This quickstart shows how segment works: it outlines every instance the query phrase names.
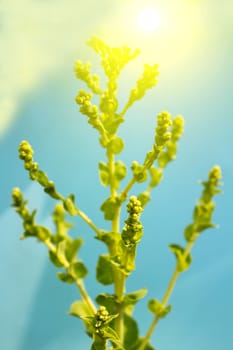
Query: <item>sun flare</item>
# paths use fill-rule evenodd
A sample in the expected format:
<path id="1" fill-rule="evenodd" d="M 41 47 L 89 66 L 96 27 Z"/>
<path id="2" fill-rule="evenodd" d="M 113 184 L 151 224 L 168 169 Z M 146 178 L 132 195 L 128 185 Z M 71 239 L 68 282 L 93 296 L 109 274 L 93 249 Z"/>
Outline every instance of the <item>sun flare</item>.
<path id="1" fill-rule="evenodd" d="M 160 27 L 161 21 L 160 13 L 155 9 L 151 8 L 145 8 L 140 14 L 138 20 L 140 28 L 145 32 L 153 32 Z"/>

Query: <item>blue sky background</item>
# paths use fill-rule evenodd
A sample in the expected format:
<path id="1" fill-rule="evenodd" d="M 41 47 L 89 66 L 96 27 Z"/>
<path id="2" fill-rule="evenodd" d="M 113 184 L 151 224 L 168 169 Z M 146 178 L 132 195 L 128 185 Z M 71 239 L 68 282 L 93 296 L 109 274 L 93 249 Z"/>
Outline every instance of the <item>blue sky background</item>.
<path id="1" fill-rule="evenodd" d="M 54 203 L 46 196 L 38 185 L 30 182 L 21 162 L 17 157 L 18 144 L 25 138 L 34 146 L 35 158 L 64 195 L 75 193 L 79 207 L 91 217 L 97 225 L 106 226 L 98 209 L 108 192 L 98 184 L 97 161 L 105 159 L 104 151 L 98 145 L 98 136 L 78 111 L 74 98 L 81 85 L 74 77 L 73 66 L 76 59 L 93 61 L 93 70 L 100 71 L 98 58 L 84 43 L 93 34 L 115 45 L 125 44 L 142 49 L 142 55 L 125 69 L 120 80 L 119 99 L 123 104 L 140 73 L 143 62 L 158 63 L 161 71 L 158 86 L 131 109 L 119 133 L 126 141 L 126 148 L 121 158 L 130 166 L 132 160 L 142 161 L 152 142 L 156 114 L 162 110 L 169 110 L 173 115 L 182 114 L 186 119 L 185 134 L 179 145 L 178 157 L 166 170 L 164 179 L 142 216 L 145 232 L 144 238 L 138 250 L 137 269 L 128 280 L 128 292 L 145 286 L 149 290 L 148 295 L 136 309 L 142 335 L 146 332 L 152 317 L 146 309 L 147 298 L 161 298 L 174 267 L 174 258 L 166 246 L 171 243 L 183 243 L 182 230 L 190 222 L 193 208 L 201 190 L 198 181 L 206 178 L 209 169 L 217 163 L 222 167 L 224 182 L 223 194 L 216 198 L 217 205 L 214 220 L 220 227 L 216 230 L 209 230 L 202 235 L 193 250 L 193 265 L 180 278 L 171 299 L 173 310 L 158 326 L 152 340 L 157 349 L 162 350 L 231 350 L 233 345 L 232 321 L 233 307 L 233 236 L 232 227 L 233 187 L 232 135 L 233 125 L 233 5 L 231 0 L 206 0 L 127 1 L 87 0 L 83 2 L 73 0 L 23 1 L 9 0 L 0 3 L 0 74 L 1 78 L 0 97 L 0 235 L 0 348 L 4 350 L 36 350 L 89 349 L 89 339 L 83 335 L 82 323 L 66 314 L 70 304 L 79 297 L 75 288 L 61 283 L 56 277 L 56 269 L 48 262 L 46 249 L 33 240 L 18 241 L 22 231 L 20 220 L 10 207 L 12 187 L 19 186 L 30 200 L 30 208 L 38 207 L 38 222 L 51 225 L 49 214 Z M 80 254 L 88 265 L 90 272 L 85 284 L 93 298 L 104 289 L 94 282 L 96 257 L 104 250 L 101 244 L 93 239 L 93 233 L 77 217 L 73 234 L 84 236 L 85 244 Z M 144 34 L 136 24 L 137 16 L 147 4 L 161 11 L 161 28 L 154 33 Z"/>

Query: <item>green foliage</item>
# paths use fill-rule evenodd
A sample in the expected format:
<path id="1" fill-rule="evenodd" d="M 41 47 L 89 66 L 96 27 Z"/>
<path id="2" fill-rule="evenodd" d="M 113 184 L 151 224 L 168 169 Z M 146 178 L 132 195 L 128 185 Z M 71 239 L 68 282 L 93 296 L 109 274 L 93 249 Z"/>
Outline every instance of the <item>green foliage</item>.
<path id="1" fill-rule="evenodd" d="M 166 307 L 160 302 L 156 299 L 150 299 L 148 303 L 148 308 L 156 317 L 157 318 L 164 318 L 171 310 L 171 305 L 166 306 Z"/>
<path id="2" fill-rule="evenodd" d="M 107 199 L 103 202 L 103 203 L 100 208 L 101 212 L 102 210 L 104 214 L 104 219 L 110 221 L 112 221 L 114 218 L 116 212 L 120 205 L 120 201 L 118 197 L 113 198 L 111 197 Z"/>
<path id="3" fill-rule="evenodd" d="M 124 296 L 124 300 L 123 302 L 126 307 L 130 305 L 134 305 L 143 298 L 144 298 L 147 293 L 147 289 L 146 288 L 142 288 L 142 289 L 129 293 Z"/>
<path id="4" fill-rule="evenodd" d="M 132 50 L 127 47 L 112 47 L 94 36 L 87 44 L 100 56 L 101 64 L 107 79 L 105 88 L 98 75 L 91 73 L 91 63 L 77 61 L 74 68 L 76 77 L 86 84 L 86 89 L 80 89 L 75 99 L 81 113 L 86 117 L 88 122 L 98 132 L 100 145 L 106 153 L 106 161 L 100 161 L 98 166 L 100 183 L 110 190 L 100 206 L 107 227 L 100 228 L 76 205 L 74 195 L 63 196 L 58 191 L 54 183 L 33 159 L 34 152 L 31 145 L 26 141 L 22 141 L 19 146 L 19 157 L 23 162 L 31 180 L 38 182 L 45 192 L 56 201 L 51 217 L 54 224 L 54 231 L 36 223 L 36 210 L 30 211 L 20 190 L 16 187 L 12 193 L 12 205 L 22 220 L 23 230 L 22 239 L 34 237 L 47 247 L 50 261 L 58 269 L 57 276 L 63 282 L 77 285 L 81 300 L 74 301 L 68 312 L 83 322 L 86 332 L 92 339 L 91 350 L 155 350 L 150 343 L 151 336 L 159 320 L 167 315 L 171 310 L 171 305 L 168 303 L 176 282 L 180 274 L 188 269 L 191 263 L 191 249 L 196 240 L 203 231 L 216 225 L 212 221 L 215 204 L 212 197 L 220 192 L 221 169 L 217 166 L 211 168 L 207 181 L 202 181 L 203 191 L 193 211 L 193 220 L 184 230 L 186 245 L 171 244 L 169 248 L 175 255 L 175 268 L 162 300 L 150 299 L 147 307 L 154 316 L 145 336 L 141 336 L 137 322 L 133 317 L 135 305 L 147 295 L 147 289 L 143 288 L 126 294 L 126 284 L 128 276 L 135 270 L 138 245 L 143 237 L 144 231 L 141 216 L 144 208 L 152 198 L 152 192 L 161 182 L 164 176 L 164 171 L 168 164 L 176 158 L 178 142 L 183 134 L 184 120 L 180 115 L 173 117 L 169 112 L 163 111 L 157 114 L 157 120 L 151 149 L 145 154 L 144 160 L 141 164 L 135 160 L 131 163 L 130 171 L 124 162 L 118 158 L 125 148 L 125 140 L 118 134 L 119 126 L 124 122 L 126 113 L 133 104 L 145 96 L 146 92 L 157 84 L 158 76 L 158 65 L 145 64 L 141 75 L 136 81 L 122 110 L 119 110 L 118 93 L 118 79 L 123 68 L 139 54 L 139 50 Z M 94 231 L 96 239 L 105 245 L 105 251 L 97 258 L 96 278 L 99 283 L 112 289 L 112 293 L 100 293 L 93 302 L 85 287 L 84 280 L 88 273 L 87 266 L 80 260 L 79 253 L 83 240 L 79 237 L 70 237 L 69 232 L 73 225 L 65 219 L 67 214 L 71 216 L 78 216 Z M 126 201 L 127 216 L 121 228 L 121 213 Z M 136 197 L 131 191 L 135 183 L 143 189 Z M 124 188 L 123 180 L 127 180 Z"/>
<path id="5" fill-rule="evenodd" d="M 99 282 L 105 285 L 108 285 L 113 283 L 113 270 L 110 257 L 109 255 L 100 255 L 98 261 L 96 271 L 96 277 L 98 281 Z"/>
<path id="6" fill-rule="evenodd" d="M 214 228 L 216 225 L 212 221 L 212 216 L 214 211 L 215 205 L 213 199 L 214 195 L 221 193 L 219 187 L 221 184 L 220 180 L 222 179 L 221 170 L 218 166 L 214 166 L 210 171 L 207 181 L 200 182 L 204 188 L 201 196 L 193 211 L 193 222 L 185 228 L 184 234 L 186 241 L 190 242 L 196 240 L 197 236 L 204 231 L 209 228 Z"/>
<path id="7" fill-rule="evenodd" d="M 192 259 L 190 254 L 187 254 L 184 248 L 176 244 L 171 244 L 169 247 L 170 249 L 175 255 L 177 262 L 177 270 L 180 272 L 182 272 L 188 269 L 191 263 Z"/>

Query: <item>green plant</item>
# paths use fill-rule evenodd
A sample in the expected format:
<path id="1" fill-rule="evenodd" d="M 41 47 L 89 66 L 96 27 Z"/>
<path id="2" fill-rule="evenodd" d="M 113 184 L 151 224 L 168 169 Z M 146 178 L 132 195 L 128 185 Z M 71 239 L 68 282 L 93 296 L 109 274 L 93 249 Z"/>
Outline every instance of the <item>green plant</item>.
<path id="1" fill-rule="evenodd" d="M 163 177 L 164 170 L 168 163 L 175 159 L 178 141 L 182 135 L 184 122 L 181 116 L 172 117 L 166 110 L 158 114 L 154 140 L 151 149 L 146 155 L 143 163 L 132 162 L 130 179 L 125 187 L 121 189 L 121 182 L 127 175 L 127 167 L 122 161 L 115 158 L 124 150 L 124 141 L 117 133 L 128 109 L 157 83 L 158 65 L 145 65 L 142 75 L 136 82 L 136 86 L 130 91 L 128 100 L 124 108 L 119 113 L 117 96 L 118 78 L 124 66 L 138 55 L 138 50 L 133 51 L 126 47 L 110 47 L 98 38 L 93 38 L 88 42 L 101 58 L 101 64 L 107 78 L 106 89 L 101 88 L 99 76 L 90 74 L 90 64 L 79 61 L 74 65 L 77 78 L 85 82 L 91 92 L 79 90 L 76 101 L 80 108 L 80 112 L 86 116 L 89 124 L 99 132 L 100 145 L 105 149 L 107 161 L 99 163 L 99 174 L 101 185 L 109 187 L 109 197 L 105 199 L 100 208 L 106 221 L 111 222 L 111 228 L 108 230 L 97 227 L 91 220 L 77 205 L 73 193 L 66 197 L 59 193 L 55 185 L 33 159 L 33 149 L 27 141 L 22 141 L 19 147 L 19 156 L 22 160 L 31 180 L 37 181 L 48 195 L 57 201 L 52 216 L 55 228 L 54 233 L 46 227 L 37 224 L 35 218 L 36 210 L 30 212 L 27 203 L 18 187 L 14 189 L 12 195 L 14 208 L 22 219 L 24 231 L 22 238 L 34 237 L 47 246 L 50 260 L 56 267 L 62 269 L 56 274 L 62 282 L 76 284 L 82 300 L 75 301 L 70 308 L 70 314 L 78 317 L 83 321 L 87 333 L 93 340 L 91 350 L 119 349 L 132 350 L 151 350 L 150 338 L 159 320 L 167 315 L 171 309 L 169 299 L 179 275 L 188 269 L 191 263 L 191 248 L 203 231 L 215 226 L 212 222 L 214 207 L 213 195 L 220 193 L 221 169 L 215 165 L 210 171 L 207 180 L 202 182 L 203 190 L 200 198 L 194 209 L 193 221 L 184 229 L 185 247 L 175 244 L 170 245 L 170 250 L 174 253 L 176 260 L 174 272 L 162 300 L 152 299 L 148 301 L 148 308 L 153 315 L 153 320 L 145 336 L 140 337 L 136 321 L 133 317 L 133 311 L 136 303 L 146 295 L 146 289 L 126 293 L 125 285 L 128 277 L 135 269 L 136 250 L 143 236 L 143 226 L 140 220 L 141 213 L 151 197 L 152 190 L 159 184 Z M 94 302 L 86 291 L 84 279 L 88 272 L 87 268 L 77 254 L 83 242 L 81 238 L 72 239 L 68 232 L 72 225 L 66 219 L 66 214 L 73 216 L 80 216 L 95 233 L 95 238 L 106 245 L 106 252 L 99 256 L 96 269 L 96 277 L 98 282 L 104 285 L 113 285 L 112 294 L 104 293 L 99 294 Z M 124 226 L 120 228 L 120 210 L 127 200 L 127 216 Z M 135 183 L 143 184 L 144 188 L 140 194 L 128 197 Z M 92 103 L 93 93 L 99 98 L 98 106 Z"/>

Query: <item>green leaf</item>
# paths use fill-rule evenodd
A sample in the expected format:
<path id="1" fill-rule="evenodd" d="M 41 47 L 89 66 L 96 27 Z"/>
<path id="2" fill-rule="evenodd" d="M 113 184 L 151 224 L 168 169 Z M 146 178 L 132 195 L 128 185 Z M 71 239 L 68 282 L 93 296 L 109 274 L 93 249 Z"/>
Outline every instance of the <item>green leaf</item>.
<path id="1" fill-rule="evenodd" d="M 110 177 L 109 173 L 109 169 L 108 165 L 103 162 L 99 162 L 99 175 L 101 184 L 105 186 L 109 185 Z"/>
<path id="2" fill-rule="evenodd" d="M 94 330 L 92 323 L 92 321 L 91 321 L 94 317 L 93 313 L 88 306 L 85 301 L 75 301 L 71 306 L 69 312 L 70 315 L 80 318 L 83 321 L 85 328 L 86 331 L 89 336 L 92 337 Z"/>
<path id="3" fill-rule="evenodd" d="M 100 255 L 98 261 L 96 271 L 96 277 L 98 281 L 99 282 L 105 285 L 109 285 L 113 283 L 113 270 L 109 255 Z"/>
<path id="4" fill-rule="evenodd" d="M 66 273 L 58 272 L 57 275 L 59 279 L 63 282 L 71 284 L 75 282 L 75 280 L 70 274 Z"/>
<path id="5" fill-rule="evenodd" d="M 116 332 L 113 328 L 109 327 L 106 327 L 103 332 L 103 337 L 108 340 L 112 342 L 114 344 L 118 346 L 118 348 L 124 350 L 124 349 L 121 344 L 120 340 Z"/>
<path id="6" fill-rule="evenodd" d="M 142 208 L 143 207 L 147 206 L 146 205 L 151 199 L 150 193 L 146 191 L 145 191 L 141 193 L 137 196 L 138 200 L 140 200 Z"/>
<path id="7" fill-rule="evenodd" d="M 135 304 L 140 300 L 145 297 L 146 293 L 147 295 L 147 290 L 146 288 L 142 288 L 142 289 L 126 294 L 124 297 L 123 303 L 125 306 Z"/>
<path id="8" fill-rule="evenodd" d="M 138 183 L 141 183 L 147 180 L 148 174 L 147 176 L 147 171 L 144 167 L 143 165 L 139 165 L 138 162 L 134 161 L 133 162 L 131 166 L 131 170 L 132 168 L 133 175 L 135 179 Z"/>
<path id="9" fill-rule="evenodd" d="M 68 262 L 73 262 L 76 258 L 77 253 L 79 250 L 82 244 L 83 240 L 80 238 L 76 238 L 78 239 L 73 239 L 70 241 L 67 240 L 66 242 L 65 251 L 65 255 Z"/>
<path id="10" fill-rule="evenodd" d="M 71 263 L 75 261 L 77 253 L 80 248 L 82 243 L 82 239 L 79 238 L 75 239 L 70 239 L 66 238 L 68 239 L 64 239 L 57 244 L 57 257 L 61 264 L 62 262 L 63 266 L 67 265 L 67 263 Z"/>
<path id="11" fill-rule="evenodd" d="M 196 231 L 195 233 L 195 225 L 193 224 L 191 224 L 187 226 L 184 231 L 184 236 L 187 242 L 191 242 L 194 239 Z"/>
<path id="12" fill-rule="evenodd" d="M 50 197 L 54 198 L 55 199 L 62 199 L 62 196 L 56 191 L 54 182 L 53 181 L 49 181 L 44 189 L 45 192 L 50 195 Z"/>
<path id="13" fill-rule="evenodd" d="M 71 306 L 69 312 L 70 315 L 84 319 L 84 318 L 88 317 L 93 316 L 92 311 L 91 313 L 90 309 L 87 304 L 83 301 L 75 301 Z"/>
<path id="14" fill-rule="evenodd" d="M 117 154 L 121 153 L 124 148 L 124 144 L 123 139 L 119 137 L 116 137 L 112 139 L 108 145 L 108 148 L 112 153 Z"/>
<path id="15" fill-rule="evenodd" d="M 117 301 L 117 297 L 115 295 L 104 293 L 100 294 L 96 297 L 96 301 L 101 307 L 101 305 L 106 307 L 106 308 L 110 314 L 116 314 L 117 312 L 118 305 Z"/>
<path id="16" fill-rule="evenodd" d="M 114 118 L 109 118 L 108 115 L 107 115 L 103 113 L 103 114 L 100 115 L 100 118 L 106 130 L 112 135 L 116 133 L 118 128 L 120 124 L 124 122 L 124 118 L 121 115 L 117 114 L 114 115 Z M 101 144 L 104 148 L 105 147 L 108 145 L 104 142 L 101 142 Z"/>
<path id="17" fill-rule="evenodd" d="M 75 199 L 73 194 L 70 194 L 63 202 L 64 207 L 67 212 L 72 216 L 78 215 L 77 214 L 77 210 L 75 204 Z"/>
<path id="18" fill-rule="evenodd" d="M 128 247 L 123 244 L 123 251 L 124 257 L 123 255 L 122 261 L 124 262 L 121 267 L 124 271 L 125 274 L 128 275 L 135 269 L 136 249 L 136 244 L 133 245 Z"/>
<path id="19" fill-rule="evenodd" d="M 217 225 L 211 222 L 207 222 L 209 223 L 198 223 L 196 226 L 196 228 L 197 232 L 201 232 L 200 233 L 207 229 L 212 228 L 216 228 L 217 226 Z"/>
<path id="20" fill-rule="evenodd" d="M 114 219 L 115 215 L 116 212 L 120 204 L 120 202 L 118 198 L 114 199 L 108 198 L 108 199 L 104 201 L 100 208 L 100 210 L 104 212 L 104 216 L 105 220 L 113 221 L 112 220 Z"/>
<path id="21" fill-rule="evenodd" d="M 159 301 L 156 299 L 150 299 L 148 303 L 148 309 L 156 316 L 160 318 L 164 318 L 171 310 L 171 305 L 165 306 Z"/>
<path id="22" fill-rule="evenodd" d="M 107 319 L 106 319 L 104 324 L 107 325 L 105 324 L 110 324 L 114 319 L 118 317 L 119 314 L 111 314 L 113 315 L 109 315 Z"/>
<path id="23" fill-rule="evenodd" d="M 49 251 L 49 258 L 52 263 L 57 267 L 63 267 L 63 265 L 59 260 L 57 257 L 58 256 L 51 251 Z"/>
<path id="24" fill-rule="evenodd" d="M 135 320 L 131 317 L 125 314 L 124 315 L 124 348 L 128 350 L 136 349 L 135 348 L 135 347 L 138 341 L 139 333 L 137 324 Z"/>
<path id="25" fill-rule="evenodd" d="M 117 246 L 119 241 L 120 241 L 121 237 L 120 233 L 115 232 L 111 232 L 101 231 L 95 238 L 105 243 L 109 249 L 110 252 Z"/>
<path id="26" fill-rule="evenodd" d="M 67 240 L 66 239 L 61 241 L 60 241 L 57 246 L 57 257 L 60 262 L 61 263 L 62 263 L 64 267 L 67 263 L 67 260 L 65 251 L 66 251 Z"/>
<path id="27" fill-rule="evenodd" d="M 41 170 L 37 170 L 36 174 L 37 176 L 37 181 L 44 187 L 46 187 L 49 183 L 48 177 L 47 177 L 46 173 Z"/>
<path id="28" fill-rule="evenodd" d="M 191 263 L 192 259 L 191 255 L 190 253 L 186 255 L 185 253 L 185 249 L 182 247 L 176 244 L 171 244 L 169 247 L 172 252 L 174 253 L 177 260 L 177 267 L 179 272 L 182 272 L 188 269 Z"/>
<path id="29" fill-rule="evenodd" d="M 23 240 L 29 237 L 36 237 L 37 232 L 36 231 L 33 226 L 32 228 L 31 226 L 31 228 L 25 231 L 24 232 L 21 236 L 20 239 Z"/>
<path id="30" fill-rule="evenodd" d="M 115 164 L 115 172 L 114 170 L 115 180 L 116 178 L 117 182 L 119 182 L 123 180 L 127 174 L 127 168 L 123 162 L 121 161 L 116 161 Z"/>
<path id="31" fill-rule="evenodd" d="M 157 185 L 161 182 L 163 175 L 163 174 L 162 170 L 154 167 L 152 167 L 149 169 L 150 177 L 151 175 L 151 180 L 149 184 L 150 187 L 154 187 L 159 186 Z"/>
<path id="32" fill-rule="evenodd" d="M 105 347 L 106 341 L 104 340 L 100 341 L 102 342 L 99 341 L 95 341 L 93 342 L 90 350 L 106 350 L 106 345 Z"/>
<path id="33" fill-rule="evenodd" d="M 75 280 L 78 279 L 84 278 L 87 275 L 88 271 L 86 267 L 83 262 L 79 261 L 71 264 L 69 268 L 69 272 Z"/>
<path id="34" fill-rule="evenodd" d="M 43 242 L 44 242 L 50 238 L 51 234 L 50 230 L 48 228 L 41 226 L 35 226 L 36 234 L 39 240 Z"/>

